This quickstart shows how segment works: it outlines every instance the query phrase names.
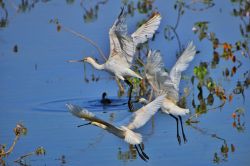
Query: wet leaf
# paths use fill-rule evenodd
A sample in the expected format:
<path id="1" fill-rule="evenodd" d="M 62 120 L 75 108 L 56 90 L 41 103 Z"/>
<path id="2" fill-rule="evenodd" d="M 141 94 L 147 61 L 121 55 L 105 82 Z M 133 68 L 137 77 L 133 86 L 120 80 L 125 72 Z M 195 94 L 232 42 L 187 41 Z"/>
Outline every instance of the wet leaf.
<path id="1" fill-rule="evenodd" d="M 217 38 L 216 37 L 213 41 L 213 49 L 214 49 L 218 48 L 219 44 L 219 39 Z"/>
<path id="2" fill-rule="evenodd" d="M 45 155 L 46 152 L 44 148 L 42 147 L 38 147 L 35 152 L 37 156 L 38 155 Z"/>
<path id="3" fill-rule="evenodd" d="M 236 112 L 232 113 L 232 118 L 234 118 L 235 120 L 236 116 L 236 113 L 234 113 Z"/>
<path id="4" fill-rule="evenodd" d="M 57 28 L 57 32 L 60 32 L 61 31 L 61 27 L 58 23 Z"/>
<path id="5" fill-rule="evenodd" d="M 200 65 L 199 66 L 195 66 L 193 70 L 193 71 L 195 75 L 199 80 L 201 82 L 203 82 L 205 77 L 207 74 L 207 67 L 204 63 L 200 63 Z"/>
<path id="6" fill-rule="evenodd" d="M 238 40 L 235 44 L 236 48 L 236 50 L 240 50 L 241 48 L 241 42 L 239 41 Z"/>
<path id="7" fill-rule="evenodd" d="M 235 147 L 232 143 L 231 146 L 231 152 L 235 152 Z"/>
<path id="8" fill-rule="evenodd" d="M 236 73 L 237 69 L 236 66 L 232 66 L 234 67 L 231 69 L 231 76 L 232 76 Z"/>
<path id="9" fill-rule="evenodd" d="M 231 58 L 234 63 L 236 62 L 236 57 L 235 56 L 231 56 L 233 57 Z"/>
<path id="10" fill-rule="evenodd" d="M 236 126 L 236 122 L 234 121 L 232 125 L 234 129 Z"/>
<path id="11" fill-rule="evenodd" d="M 212 66 L 214 67 L 218 64 L 219 64 L 220 57 L 219 56 L 218 52 L 216 51 L 214 51 L 213 55 Z"/>
<path id="12" fill-rule="evenodd" d="M 224 74 L 225 72 L 225 76 L 228 77 L 230 73 L 228 68 L 226 68 Z"/>
<path id="13" fill-rule="evenodd" d="M 214 99 L 213 94 L 210 93 L 207 98 L 207 104 L 209 105 L 213 105 Z"/>
<path id="14" fill-rule="evenodd" d="M 14 45 L 13 50 L 14 53 L 17 53 L 18 51 L 18 45 Z"/>
<path id="15" fill-rule="evenodd" d="M 230 94 L 229 97 L 229 102 L 232 102 L 233 96 L 233 94 Z"/>

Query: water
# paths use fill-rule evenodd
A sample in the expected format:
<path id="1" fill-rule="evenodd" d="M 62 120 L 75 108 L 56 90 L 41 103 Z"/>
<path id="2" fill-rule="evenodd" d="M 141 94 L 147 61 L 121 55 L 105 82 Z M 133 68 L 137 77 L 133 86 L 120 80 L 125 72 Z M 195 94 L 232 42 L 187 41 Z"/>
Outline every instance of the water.
<path id="1" fill-rule="evenodd" d="M 57 17 L 62 24 L 84 34 L 96 42 L 107 55 L 109 51 L 108 31 L 119 13 L 123 2 L 117 1 L 88 1 L 76 2 L 53 0 L 55 1 L 38 1 L 34 6 L 22 12 L 17 10 L 19 1 L 4 1 L 8 14 L 8 26 L 0 29 L 0 144 L 6 144 L 7 148 L 11 145 L 14 138 L 13 129 L 18 122 L 23 123 L 28 130 L 27 135 L 20 138 L 11 155 L 4 159 L 7 165 L 14 165 L 13 161 L 22 155 L 34 151 L 39 145 L 46 149 L 46 156 L 32 156 L 26 159 L 27 164 L 34 165 L 121 165 L 212 165 L 215 152 L 220 159 L 218 163 L 222 165 L 250 165 L 249 125 L 250 117 L 248 112 L 249 104 L 248 100 L 249 89 L 244 89 L 245 103 L 241 94 L 234 96 L 231 102 L 227 101 L 223 108 L 213 109 L 198 118 L 199 123 L 193 123 L 184 127 L 188 142 L 180 146 L 176 139 L 176 121 L 169 116 L 158 112 L 151 121 L 137 132 L 143 133 L 145 150 L 151 159 L 146 163 L 137 156 L 134 149 L 123 141 L 104 131 L 93 126 L 76 127 L 84 122 L 72 116 L 66 109 L 65 103 L 77 104 L 87 108 L 103 119 L 113 122 L 118 121 L 130 114 L 126 105 L 127 97 L 118 97 L 118 88 L 114 80 L 110 79 L 110 75 L 104 72 L 92 70 L 90 66 L 86 65 L 87 78 L 90 82 L 85 82 L 84 73 L 84 66 L 80 64 L 70 64 L 65 61 L 72 59 L 80 59 L 85 56 L 94 56 L 103 62 L 97 51 L 90 44 L 75 36 L 65 31 L 57 32 L 54 24 L 48 22 Z M 215 32 L 220 41 L 233 43 L 244 39 L 241 35 L 239 29 L 240 19 L 231 15 L 233 9 L 237 6 L 219 1 L 215 1 L 215 6 L 205 12 L 197 12 L 185 9 L 185 14 L 181 17 L 177 32 L 183 45 L 192 39 L 201 53 L 197 55 L 184 75 L 190 78 L 193 74 L 193 66 L 198 66 L 201 61 L 211 61 L 213 53 L 211 43 L 207 40 L 199 41 L 198 36 L 191 31 L 195 21 L 209 21 L 209 31 Z M 150 48 L 161 50 L 167 68 L 171 67 L 176 61 L 175 53 L 179 50 L 177 40 L 167 41 L 164 37 L 164 28 L 168 25 L 174 25 L 178 14 L 173 8 L 174 2 L 155 1 L 152 7 L 157 7 L 163 18 L 157 35 L 154 41 L 150 43 Z M 210 76 L 225 89 L 227 96 L 235 89 L 237 82 L 245 79 L 244 73 L 249 71 L 249 58 L 236 53 L 242 64 L 233 77 L 225 77 L 221 75 L 227 66 L 230 70 L 235 64 L 220 58 L 220 64 L 214 69 L 210 69 Z M 180 89 L 182 94 L 185 87 L 189 87 L 191 92 L 187 99 L 187 106 L 194 115 L 195 110 L 192 106 L 192 98 L 199 104 L 197 84 L 197 79 L 193 87 L 189 81 L 182 81 Z M 128 16 L 128 27 L 130 32 L 134 31 L 137 22 L 147 18 L 147 14 L 139 14 L 136 10 L 134 16 Z M 114 102 L 111 106 L 104 106 L 100 104 L 101 94 L 105 91 Z M 240 117 L 240 123 L 235 124 L 232 115 L 239 107 L 246 111 Z M 86 18 L 86 10 L 98 5 L 97 17 L 94 13 L 92 20 Z M 221 104 L 221 100 L 215 97 L 214 104 L 206 108 L 213 108 Z M 221 153 L 221 147 L 228 145 L 228 153 Z M 91 81 L 93 71 L 96 78 L 100 77 L 100 81 Z M 209 92 L 204 89 L 203 96 L 207 96 Z M 230 146 L 234 146 L 234 151 Z"/>

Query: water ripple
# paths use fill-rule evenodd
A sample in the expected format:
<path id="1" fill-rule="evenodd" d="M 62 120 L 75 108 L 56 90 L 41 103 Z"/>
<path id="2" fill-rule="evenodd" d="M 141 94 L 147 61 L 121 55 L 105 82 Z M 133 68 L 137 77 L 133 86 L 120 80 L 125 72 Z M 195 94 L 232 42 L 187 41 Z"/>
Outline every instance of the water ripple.
<path id="1" fill-rule="evenodd" d="M 118 111 L 127 110 L 127 99 L 125 98 L 121 98 L 119 99 L 115 98 L 111 98 L 109 99 L 113 102 L 111 104 L 107 105 L 105 105 L 100 102 L 100 98 L 70 98 L 66 99 L 62 99 L 45 102 L 38 104 L 33 110 L 37 111 L 48 112 L 67 112 L 67 110 L 65 106 L 68 103 L 78 105 L 84 108 L 86 108 L 90 110 L 90 111 L 103 112 Z"/>

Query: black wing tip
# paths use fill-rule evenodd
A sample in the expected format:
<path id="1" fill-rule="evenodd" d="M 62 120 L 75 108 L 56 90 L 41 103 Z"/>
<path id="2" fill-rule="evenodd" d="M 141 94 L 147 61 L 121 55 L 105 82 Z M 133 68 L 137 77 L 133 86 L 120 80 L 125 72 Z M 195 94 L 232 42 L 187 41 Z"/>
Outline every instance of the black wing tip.
<path id="1" fill-rule="evenodd" d="M 118 17 L 120 18 L 121 17 L 126 15 L 125 11 L 124 13 L 125 6 L 122 6 L 121 9 L 121 11 Z"/>
<path id="2" fill-rule="evenodd" d="M 161 17 L 161 15 L 158 11 L 154 11 L 154 13 L 153 11 L 150 17 L 150 19 L 154 17 Z"/>

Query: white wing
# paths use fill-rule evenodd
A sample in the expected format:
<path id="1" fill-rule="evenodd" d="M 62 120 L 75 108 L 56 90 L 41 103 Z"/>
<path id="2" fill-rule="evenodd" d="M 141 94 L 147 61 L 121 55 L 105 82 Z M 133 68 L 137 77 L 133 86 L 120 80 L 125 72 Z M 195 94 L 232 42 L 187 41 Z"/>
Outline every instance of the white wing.
<path id="1" fill-rule="evenodd" d="M 142 127 L 145 123 L 149 121 L 149 120 L 158 110 L 160 108 L 165 97 L 165 95 L 163 95 L 156 98 L 156 99 L 145 106 L 141 108 L 135 112 L 129 117 L 125 119 L 120 123 L 122 126 L 126 126 L 127 128 L 132 130 L 135 129 Z"/>
<path id="2" fill-rule="evenodd" d="M 132 63 L 136 49 L 136 47 L 139 43 L 143 43 L 153 36 L 153 35 L 158 28 L 160 23 L 161 17 L 159 13 L 154 14 L 153 17 L 141 26 L 130 36 L 127 35 L 127 26 L 125 22 L 126 20 L 126 15 L 124 11 L 124 9 L 123 8 L 120 14 L 115 22 L 109 32 L 110 40 L 110 53 L 109 60 L 113 60 L 114 59 L 118 62 L 126 66 L 126 67 L 130 67 Z"/>
<path id="3" fill-rule="evenodd" d="M 86 109 L 79 107 L 80 106 L 70 104 L 66 104 L 66 106 L 71 113 L 75 116 L 79 118 L 89 120 L 89 121 L 93 118 L 96 116 L 91 112 L 90 112 Z"/>
<path id="4" fill-rule="evenodd" d="M 160 25 L 161 17 L 159 13 L 155 13 L 150 19 L 136 30 L 131 36 L 135 45 L 138 45 L 139 43 L 143 43 L 147 41 L 149 38 L 153 38 L 152 37 L 157 29 L 158 29 L 159 25 Z"/>
<path id="5" fill-rule="evenodd" d="M 152 53 L 151 49 L 148 53 L 147 62 L 145 66 L 145 70 L 146 74 L 151 75 L 149 76 L 154 76 L 156 72 L 158 72 L 162 70 L 164 70 L 164 64 L 162 60 L 162 58 L 159 51 L 153 51 Z M 166 73 L 167 75 L 169 74 L 167 73 Z"/>
<path id="6" fill-rule="evenodd" d="M 174 100 L 174 101 L 178 101 L 179 95 L 178 96 L 178 92 L 175 88 L 174 84 L 171 79 L 167 71 L 165 70 L 164 65 L 162 58 L 162 57 L 159 51 L 155 51 L 151 52 L 151 50 L 148 54 L 147 63 L 145 66 L 145 74 L 150 84 L 153 89 L 154 93 L 155 96 L 159 96 L 163 94 L 166 94 L 168 98 L 170 98 Z"/>
<path id="7" fill-rule="evenodd" d="M 187 69 L 188 65 L 189 67 L 189 62 L 192 61 L 196 52 L 196 49 L 192 41 L 188 44 L 188 45 L 184 52 L 182 54 L 179 58 L 176 63 L 173 67 L 170 72 L 170 77 L 172 81 L 172 83 L 174 83 L 175 88 L 178 92 L 179 87 L 179 83 L 181 78 L 181 72 L 182 72 Z"/>
<path id="8" fill-rule="evenodd" d="M 130 66 L 133 60 L 133 56 L 135 51 L 135 47 L 133 43 L 132 38 L 127 35 L 127 26 L 125 22 L 126 22 L 126 13 L 124 12 L 124 8 L 122 8 L 122 10 L 118 17 L 111 28 L 110 29 L 109 33 L 110 43 L 110 55 L 108 60 L 112 60 L 114 59 L 118 62 L 119 62 L 128 67 Z"/>
<path id="9" fill-rule="evenodd" d="M 165 80 L 170 80 L 170 78 L 168 72 L 166 71 L 165 70 L 163 61 L 159 51 L 152 51 L 154 52 L 149 51 L 147 59 L 147 62 L 145 66 L 145 74 L 154 91 L 156 96 L 158 96 L 163 93 L 159 93 L 165 90 L 165 91 L 170 87 L 165 85 L 167 84 L 163 84 L 167 81 Z M 167 92 L 164 93 L 167 94 Z"/>
<path id="10" fill-rule="evenodd" d="M 66 104 L 66 106 L 71 113 L 75 116 L 77 117 L 91 122 L 91 124 L 95 123 L 95 125 L 99 127 L 109 131 L 111 133 L 112 133 L 117 136 L 121 137 L 123 131 L 115 126 L 97 117 L 91 112 L 90 112 L 86 109 L 80 107 L 76 105 L 68 104 Z"/>

